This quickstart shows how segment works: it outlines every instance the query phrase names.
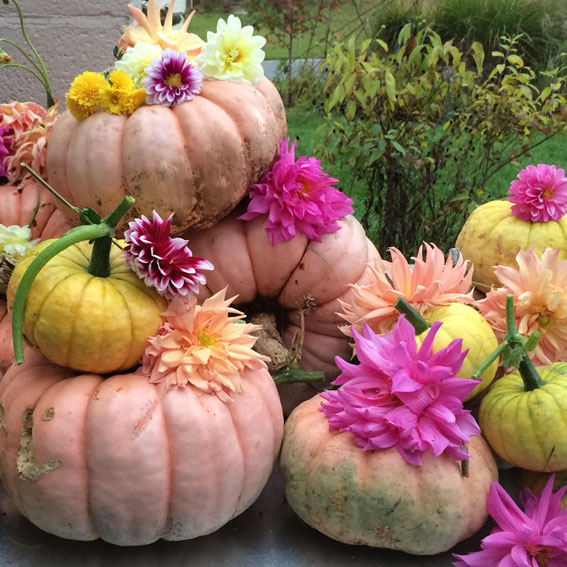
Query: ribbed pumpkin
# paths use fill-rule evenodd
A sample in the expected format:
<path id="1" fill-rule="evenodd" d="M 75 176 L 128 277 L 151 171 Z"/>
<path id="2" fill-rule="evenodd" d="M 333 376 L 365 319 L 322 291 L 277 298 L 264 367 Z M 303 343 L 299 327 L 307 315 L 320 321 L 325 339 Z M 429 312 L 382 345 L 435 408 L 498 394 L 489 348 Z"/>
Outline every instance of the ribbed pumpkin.
<path id="1" fill-rule="evenodd" d="M 247 304 L 266 297 L 286 313 L 288 322 L 283 334 L 288 345 L 299 328 L 301 307 L 306 298 L 311 298 L 316 306 L 305 312 L 305 337 L 300 365 L 304 370 L 324 371 L 327 382 L 335 378 L 339 372 L 334 363 L 335 354 L 348 359 L 352 352 L 348 340 L 337 327 L 343 322 L 337 314 L 340 310 L 339 299 L 348 300 L 351 283 L 364 282 L 367 275 L 367 264 L 373 261 L 377 253 L 375 247 L 366 237 L 363 229 L 356 219 L 350 215 L 340 222 L 341 230 L 324 235 L 321 242 L 310 241 L 301 233 L 289 241 L 272 246 L 265 231 L 265 219 L 260 217 L 251 221 L 237 220 L 235 213 L 208 229 L 186 233 L 190 247 L 195 255 L 208 259 L 216 268 L 207 275 L 207 285 L 201 289 L 199 298 L 204 299 L 228 285 L 227 297 L 238 294 L 236 304 Z M 311 397 L 315 391 L 312 386 L 298 385 L 286 385 L 279 388 L 287 395 L 283 405 L 286 411 L 302 400 Z"/>
<path id="2" fill-rule="evenodd" d="M 567 469 L 567 437 L 565 427 L 565 416 L 567 412 L 567 363 L 554 363 L 550 365 L 538 367 L 537 371 L 545 384 L 527 391 L 519 370 L 502 377 L 493 384 L 481 402 L 479 414 L 479 423 L 486 439 L 497 454 L 506 461 L 518 467 L 532 471 L 549 472 Z"/>
<path id="3" fill-rule="evenodd" d="M 213 532 L 251 505 L 265 485 L 280 447 L 283 430 L 283 416 L 276 389 L 267 369 L 245 371 L 243 393 L 234 396 L 234 401 L 226 403 L 193 387 L 167 389 L 164 383 L 151 385 L 147 378 L 138 374 L 115 375 L 106 379 L 94 374 L 78 374 L 50 363 L 38 353 L 29 350 L 22 366 L 11 366 L 0 383 L 0 475 L 8 493 L 21 513 L 41 529 L 65 538 L 84 540 L 102 539 L 118 545 L 144 545 L 161 538 L 169 540 L 187 539 Z"/>
<path id="4" fill-rule="evenodd" d="M 512 203 L 505 200 L 496 200 L 483 204 L 470 215 L 457 238 L 456 246 L 462 253 L 464 258 L 471 261 L 474 266 L 474 281 L 488 288 L 492 285 L 499 286 L 500 284 L 493 271 L 492 266 L 501 265 L 517 268 L 516 256 L 519 250 L 528 250 L 531 246 L 535 246 L 535 251 L 540 257 L 546 248 L 561 249 L 560 261 L 567 259 L 567 215 L 556 221 L 534 223 L 521 220 L 511 213 Z"/>
<path id="5" fill-rule="evenodd" d="M 36 182 L 28 180 L 18 185 L 0 185 L 0 223 L 6 226 L 14 225 L 25 226 L 30 222 L 37 202 L 37 195 Z M 54 199 L 47 190 L 39 185 L 39 207 L 31 227 L 32 239 L 40 238 L 44 239 L 55 238 L 60 236 L 78 223 L 78 218 L 67 219 L 55 206 Z"/>
<path id="6" fill-rule="evenodd" d="M 243 82 L 204 80 L 201 93 L 192 100 L 171 108 L 160 105 L 142 106 L 130 116 L 96 113 L 79 123 L 67 111 L 57 119 L 48 148 L 47 161 L 48 180 L 71 202 L 78 207 L 90 206 L 105 217 L 126 194 L 136 197 L 136 205 L 118 226 L 125 229 L 127 221 L 144 214 L 150 218 L 153 210 L 167 216 L 174 211 L 173 226 L 174 233 L 188 228 L 210 226 L 230 212 L 248 190 L 270 167 L 277 153 L 280 139 L 285 137 L 287 129 L 284 106 L 277 91 L 271 82 L 264 78 L 255 87 Z"/>
<path id="7" fill-rule="evenodd" d="M 167 304 L 154 288 L 150 288 L 127 266 L 120 248 L 111 245 L 110 254 L 110 275 L 106 277 L 97 277 L 87 272 L 93 246 L 85 242 L 81 242 L 68 248 L 50 260 L 34 280 L 27 299 L 23 326 L 25 337 L 53 362 L 82 371 L 103 373 L 130 369 L 139 361 L 146 346 L 148 337 L 156 333 L 162 322 L 161 312 L 165 310 Z M 18 286 L 26 270 L 37 255 L 54 241 L 49 239 L 29 250 L 13 271 L 8 288 L 8 306 L 12 308 Z"/>
<path id="8" fill-rule="evenodd" d="M 286 500 L 303 521 L 328 536 L 341 542 L 399 550 L 418 555 L 436 554 L 447 550 L 480 529 L 488 516 L 485 504 L 491 482 L 497 480 L 498 472 L 489 447 L 479 435 L 470 439 L 469 477 L 462 476 L 460 463 L 446 454 L 436 458 L 430 453 L 424 455 L 422 467 L 408 464 L 396 450 L 363 451 L 355 442 L 350 432 L 329 431 L 328 419 L 319 409 L 322 398 L 317 396 L 296 407 L 286 422 L 281 457 L 281 465 L 286 483 Z"/>

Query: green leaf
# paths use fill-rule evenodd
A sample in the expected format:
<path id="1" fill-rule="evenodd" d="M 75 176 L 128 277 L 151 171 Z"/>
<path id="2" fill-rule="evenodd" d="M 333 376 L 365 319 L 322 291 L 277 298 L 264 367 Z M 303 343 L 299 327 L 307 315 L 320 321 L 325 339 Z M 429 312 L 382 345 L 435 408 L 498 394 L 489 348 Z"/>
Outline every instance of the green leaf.
<path id="1" fill-rule="evenodd" d="M 505 367 L 512 367 L 517 368 L 522 360 L 525 354 L 525 348 L 521 345 L 515 345 L 507 348 L 503 351 L 501 361 L 501 365 Z"/>
<path id="2" fill-rule="evenodd" d="M 477 74 L 481 76 L 483 69 L 483 65 L 485 57 L 485 53 L 483 45 L 479 42 L 475 41 L 472 45 L 473 56 L 477 69 Z"/>
<path id="3" fill-rule="evenodd" d="M 396 82 L 394 77 L 390 71 L 386 69 L 385 75 L 385 79 L 386 93 L 391 103 L 395 103 L 396 99 Z"/>
<path id="4" fill-rule="evenodd" d="M 331 111 L 338 102 L 343 102 L 344 98 L 344 88 L 342 84 L 338 84 L 335 88 L 330 98 L 327 102 L 326 107 L 327 112 Z"/>
<path id="5" fill-rule="evenodd" d="M 407 43 L 411 36 L 412 25 L 411 21 L 403 26 L 398 35 L 398 44 L 401 46 Z"/>
<path id="6" fill-rule="evenodd" d="M 388 52 L 389 50 L 388 44 L 384 41 L 378 38 L 377 37 L 376 42 L 385 52 Z"/>
<path id="7" fill-rule="evenodd" d="M 353 100 L 349 100 L 346 107 L 346 113 L 345 113 L 348 120 L 353 120 L 355 116 L 357 107 L 356 102 Z"/>
<path id="8" fill-rule="evenodd" d="M 514 54 L 512 54 L 507 57 L 508 62 L 519 67 L 523 67 L 524 65 L 523 59 L 519 56 Z"/>

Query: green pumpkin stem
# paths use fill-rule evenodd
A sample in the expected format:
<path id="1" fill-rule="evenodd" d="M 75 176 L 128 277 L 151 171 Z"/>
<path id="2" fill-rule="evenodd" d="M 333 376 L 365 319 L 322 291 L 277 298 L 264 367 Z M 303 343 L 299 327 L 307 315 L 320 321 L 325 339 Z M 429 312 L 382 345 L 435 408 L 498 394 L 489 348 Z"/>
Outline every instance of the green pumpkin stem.
<path id="1" fill-rule="evenodd" d="M 536 347 L 540 336 L 539 332 L 534 332 L 527 338 L 518 333 L 515 321 L 513 295 L 507 293 L 506 300 L 506 334 L 504 339 L 501 343 L 477 369 L 473 374 L 473 379 L 478 379 L 487 368 L 502 354 L 504 366 L 513 366 L 517 367 L 524 383 L 525 391 L 530 391 L 539 388 L 545 384 L 538 372 L 529 358 L 528 351 L 532 350 Z"/>
<path id="2" fill-rule="evenodd" d="M 398 298 L 394 305 L 395 309 L 400 313 L 405 315 L 407 320 L 411 323 L 414 328 L 416 335 L 418 335 L 424 332 L 430 328 L 430 324 L 418 313 L 408 301 L 402 298 Z"/>
<path id="3" fill-rule="evenodd" d="M 296 383 L 300 382 L 304 383 L 317 382 L 324 380 L 324 373 L 321 371 L 305 371 L 300 368 L 298 363 L 296 362 L 283 368 L 272 375 L 273 380 L 276 385 L 287 383 Z"/>
<path id="4" fill-rule="evenodd" d="M 12 326 L 13 342 L 16 364 L 21 364 L 23 360 L 23 322 L 27 297 L 34 280 L 43 267 L 53 258 L 67 248 L 83 241 L 94 241 L 93 249 L 88 269 L 89 273 L 97 277 L 107 277 L 110 273 L 109 255 L 116 226 L 118 222 L 135 201 L 133 197 L 128 196 L 123 198 L 115 210 L 98 224 L 91 224 L 75 227 L 49 245 L 34 258 L 25 272 L 18 286 L 14 300 L 12 316 Z"/>

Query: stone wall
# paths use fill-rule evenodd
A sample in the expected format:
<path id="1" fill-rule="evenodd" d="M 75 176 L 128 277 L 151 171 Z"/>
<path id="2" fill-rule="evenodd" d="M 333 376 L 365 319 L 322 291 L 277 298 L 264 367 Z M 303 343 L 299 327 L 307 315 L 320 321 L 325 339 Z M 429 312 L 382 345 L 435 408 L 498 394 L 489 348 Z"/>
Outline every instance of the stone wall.
<path id="1" fill-rule="evenodd" d="M 127 8 L 128 0 L 18 0 L 25 17 L 27 33 L 43 58 L 51 79 L 52 93 L 63 101 L 71 81 L 78 74 L 86 70 L 101 71 L 112 65 L 114 60 L 112 52 L 125 26 L 130 23 L 130 14 Z M 23 69 L 5 68 L 0 70 L 0 102 L 31 100 L 46 105 L 45 91 L 35 77 Z M 0 2 L 0 36 L 16 41 L 21 44 L 25 43 L 20 31 L 18 15 L 14 5 Z M 27 61 L 12 46 L 4 44 L 4 48 L 19 64 Z M 185 6 L 178 0 L 175 7 L 179 4 Z M 132 3 L 139 5 L 141 0 Z"/>

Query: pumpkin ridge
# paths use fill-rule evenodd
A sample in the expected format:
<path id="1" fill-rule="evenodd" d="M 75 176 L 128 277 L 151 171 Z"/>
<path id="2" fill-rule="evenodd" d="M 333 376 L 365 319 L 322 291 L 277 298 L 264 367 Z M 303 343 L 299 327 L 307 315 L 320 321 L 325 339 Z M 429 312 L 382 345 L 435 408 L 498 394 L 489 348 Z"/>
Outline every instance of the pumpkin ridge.
<path id="1" fill-rule="evenodd" d="M 567 430 L 567 414 L 564 410 L 556 396 L 555 396 L 546 388 L 540 388 L 541 392 L 551 397 L 553 401 L 557 407 L 559 411 L 557 415 L 561 418 L 562 422 L 563 422 L 564 430 Z M 549 382 L 549 384 L 555 386 L 554 382 Z"/>
<path id="2" fill-rule="evenodd" d="M 242 456 L 242 460 L 241 458 L 243 472 L 242 479 L 243 479 L 239 489 L 239 493 L 236 502 L 236 506 L 238 511 L 242 499 L 246 475 L 247 474 L 246 457 L 244 449 L 244 445 L 240 437 L 240 433 L 231 410 L 230 402 L 227 403 L 225 403 L 225 407 L 227 407 L 228 413 L 229 418 L 230 416 L 231 423 L 235 433 L 235 438 L 240 450 Z"/>
<path id="3" fill-rule="evenodd" d="M 300 259 L 296 265 L 290 273 L 284 284 L 280 290 L 276 297 L 276 302 L 277 300 L 279 304 L 280 297 L 282 293 L 290 281 L 291 278 L 302 262 L 309 247 L 312 241 L 311 239 L 308 239 L 304 250 L 302 255 Z"/>
<path id="4" fill-rule="evenodd" d="M 545 435 L 540 437 L 534 414 L 532 410 L 532 403 L 538 395 L 540 389 L 530 392 L 530 395 L 521 397 L 518 406 L 518 412 L 522 401 L 524 402 L 525 406 L 524 410 L 529 417 L 529 424 L 532 431 L 530 436 L 535 442 L 537 450 L 545 462 L 546 458 L 547 458 L 543 451 L 543 447 L 545 446 Z M 530 442 L 530 449 L 532 444 Z"/>
<path id="5" fill-rule="evenodd" d="M 127 312 L 130 324 L 130 340 L 128 349 L 125 353 L 124 357 L 120 364 L 119 368 L 122 368 L 129 356 L 131 352 L 135 333 L 133 320 L 131 314 L 131 309 L 127 299 L 123 294 L 121 290 L 116 286 L 112 286 L 112 288 L 122 299 L 126 307 L 126 312 Z"/>

